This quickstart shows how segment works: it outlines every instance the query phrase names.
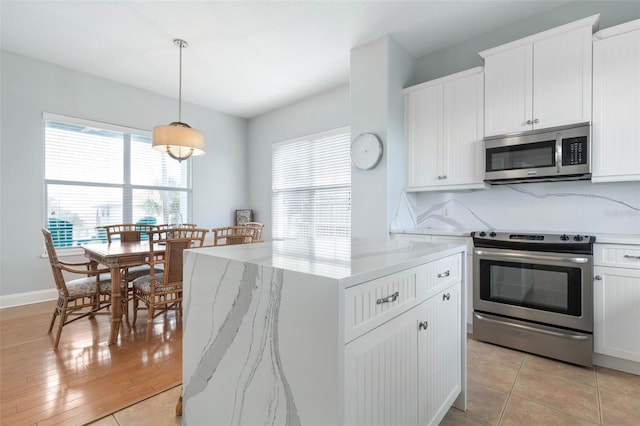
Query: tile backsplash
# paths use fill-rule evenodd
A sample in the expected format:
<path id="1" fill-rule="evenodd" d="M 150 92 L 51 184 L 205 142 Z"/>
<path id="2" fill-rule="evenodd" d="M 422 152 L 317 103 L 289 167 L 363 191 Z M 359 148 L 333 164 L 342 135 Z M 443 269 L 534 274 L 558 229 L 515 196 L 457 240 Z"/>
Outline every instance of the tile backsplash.
<path id="1" fill-rule="evenodd" d="M 451 192 L 436 192 L 404 193 L 399 202 L 396 216 L 391 223 L 391 230 L 422 228 L 457 231 L 495 229 L 555 233 L 559 232 L 582 233 L 604 233 L 640 235 L 640 182 L 604 183 L 595 184 L 588 181 L 567 181 L 490 186 L 487 190 Z"/>

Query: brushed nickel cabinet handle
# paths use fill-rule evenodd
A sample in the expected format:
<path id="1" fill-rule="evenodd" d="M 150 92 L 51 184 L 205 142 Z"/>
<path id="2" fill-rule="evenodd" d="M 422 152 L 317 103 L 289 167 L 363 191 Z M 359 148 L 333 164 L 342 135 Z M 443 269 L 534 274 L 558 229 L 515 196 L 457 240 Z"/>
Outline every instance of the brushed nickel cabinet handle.
<path id="1" fill-rule="evenodd" d="M 381 305 L 379 304 L 387 303 L 391 303 L 396 301 L 399 296 L 399 292 L 397 291 L 394 293 L 386 297 L 377 299 L 376 304 Z"/>
<path id="2" fill-rule="evenodd" d="M 626 255 L 622 256 L 625 258 L 632 259 L 640 259 L 640 256 Z"/>
<path id="3" fill-rule="evenodd" d="M 598 275 L 597 274 L 594 278 L 596 279 L 594 280 L 602 280 L 602 276 Z"/>
<path id="4" fill-rule="evenodd" d="M 446 272 L 440 273 L 436 276 L 439 278 L 448 277 L 450 275 L 450 271 L 448 269 Z"/>

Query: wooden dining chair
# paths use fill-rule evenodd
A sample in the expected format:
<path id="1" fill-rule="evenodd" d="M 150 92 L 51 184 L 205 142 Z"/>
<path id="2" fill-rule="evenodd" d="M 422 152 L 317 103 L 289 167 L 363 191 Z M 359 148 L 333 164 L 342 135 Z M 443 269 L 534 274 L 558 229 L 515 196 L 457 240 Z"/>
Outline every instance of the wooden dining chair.
<path id="1" fill-rule="evenodd" d="M 188 248 L 201 246 L 204 236 L 200 239 L 199 232 L 190 232 L 194 229 L 180 229 L 181 234 L 176 234 L 171 230 L 157 230 L 149 232 L 149 259 L 150 274 L 133 280 L 133 326 L 137 320 L 138 311 L 142 309 L 147 310 L 146 341 L 150 341 L 154 319 L 160 315 L 172 310 L 181 316 L 182 307 L 183 251 Z M 156 272 L 157 265 L 161 267 L 162 272 Z"/>
<path id="2" fill-rule="evenodd" d="M 255 230 L 254 235 L 251 242 L 262 242 L 262 233 L 264 226 L 264 224 L 259 222 L 246 222 L 245 226 L 256 229 Z"/>
<path id="3" fill-rule="evenodd" d="M 197 224 L 190 223 L 186 223 L 178 224 L 173 223 L 171 224 L 164 224 L 156 225 L 156 228 L 160 230 L 166 229 L 179 228 L 198 228 Z"/>
<path id="4" fill-rule="evenodd" d="M 214 234 L 214 246 L 252 243 L 256 230 L 252 228 L 243 225 L 241 226 L 232 226 L 213 228 L 212 231 Z"/>
<path id="5" fill-rule="evenodd" d="M 42 231 L 49 260 L 51 266 L 58 295 L 57 303 L 53 313 L 48 332 L 52 331 L 56 318 L 60 316 L 54 340 L 54 348 L 58 347 L 63 327 L 79 319 L 86 317 L 92 317 L 104 309 L 111 305 L 111 277 L 108 269 L 102 269 L 92 268 L 91 262 L 65 262 L 58 259 L 52 236 L 49 230 L 43 227 Z M 80 275 L 83 277 L 69 280 L 65 279 L 63 272 L 69 274 Z M 126 283 L 122 282 L 121 287 L 124 302 L 126 299 Z"/>

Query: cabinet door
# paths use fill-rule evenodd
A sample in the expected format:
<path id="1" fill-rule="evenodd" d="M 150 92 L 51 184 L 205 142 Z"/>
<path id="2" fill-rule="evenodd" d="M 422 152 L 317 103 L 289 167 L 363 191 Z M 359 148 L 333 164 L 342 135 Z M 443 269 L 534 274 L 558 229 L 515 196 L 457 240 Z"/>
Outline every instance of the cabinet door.
<path id="1" fill-rule="evenodd" d="M 498 53 L 485 58 L 485 106 L 484 110 L 485 118 L 485 136 L 498 135 L 528 130 L 532 130 L 532 125 L 526 122 L 532 120 L 532 56 L 533 48 L 530 43 L 522 46 Z"/>
<path id="2" fill-rule="evenodd" d="M 593 163 L 593 181 L 617 181 L 640 180 L 640 118 L 640 46 L 640 29 L 594 42 L 593 47 Z"/>
<path id="3" fill-rule="evenodd" d="M 576 123 L 589 122 L 591 117 L 591 80 L 592 42 L 591 27 L 585 27 L 535 42 L 533 49 L 533 116 L 534 128 L 546 128 Z"/>
<path id="4" fill-rule="evenodd" d="M 483 77 L 480 73 L 444 83 L 443 92 L 443 153 L 442 180 L 444 185 L 453 185 L 476 184 L 483 183 Z"/>
<path id="5" fill-rule="evenodd" d="M 417 347 L 418 331 L 418 309 L 423 303 L 351 342 L 345 346 L 345 425 L 418 425 L 418 351 Z"/>
<path id="6" fill-rule="evenodd" d="M 461 391 L 461 307 L 460 294 L 461 284 L 457 283 L 421 305 L 416 309 L 424 307 L 420 314 L 418 321 L 422 322 L 427 321 L 429 326 L 420 330 L 418 340 L 420 401 L 419 408 L 419 425 L 425 425 L 438 424 L 442 419 Z"/>
<path id="7" fill-rule="evenodd" d="M 596 278 L 594 282 L 594 352 L 633 361 L 640 362 L 640 270 L 596 266 L 594 270 Z"/>
<path id="8" fill-rule="evenodd" d="M 409 187 L 441 185 L 442 180 L 437 178 L 442 175 L 439 168 L 440 146 L 442 142 L 442 85 L 435 85 L 405 95 L 405 128 L 407 140 L 408 182 Z"/>

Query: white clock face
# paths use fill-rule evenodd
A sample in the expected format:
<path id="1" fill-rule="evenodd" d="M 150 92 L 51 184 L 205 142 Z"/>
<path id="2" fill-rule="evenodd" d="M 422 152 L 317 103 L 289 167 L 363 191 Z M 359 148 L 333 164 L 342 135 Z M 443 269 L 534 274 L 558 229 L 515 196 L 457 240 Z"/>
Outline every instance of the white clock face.
<path id="1" fill-rule="evenodd" d="M 383 147 L 381 140 L 376 135 L 369 133 L 362 133 L 355 138 L 351 146 L 351 161 L 354 166 L 362 170 L 370 170 L 377 166 L 382 157 Z"/>

